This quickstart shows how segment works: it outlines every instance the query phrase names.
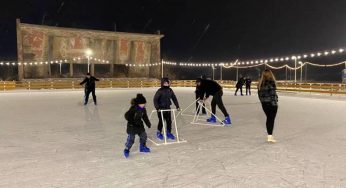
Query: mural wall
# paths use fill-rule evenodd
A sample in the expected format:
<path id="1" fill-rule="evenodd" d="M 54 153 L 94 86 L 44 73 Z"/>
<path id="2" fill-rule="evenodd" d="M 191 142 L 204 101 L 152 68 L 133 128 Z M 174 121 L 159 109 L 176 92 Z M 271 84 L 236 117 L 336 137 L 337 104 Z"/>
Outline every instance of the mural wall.
<path id="1" fill-rule="evenodd" d="M 137 34 L 88 30 L 63 28 L 26 24 L 24 24 L 17 20 L 17 34 L 18 56 L 18 61 L 48 61 L 58 59 L 67 59 L 68 61 L 64 67 L 64 75 L 55 75 L 60 73 L 52 69 L 56 67 L 50 64 L 46 64 L 35 66 L 25 66 L 23 65 L 18 68 L 19 79 L 32 78 L 69 77 L 80 77 L 84 75 L 87 67 L 86 49 L 91 49 L 93 53 L 93 58 L 108 60 L 110 64 L 105 64 L 101 62 L 92 62 L 91 72 L 100 77 L 159 77 L 160 67 L 125 67 L 125 64 L 147 64 L 160 62 L 160 39 L 164 36 L 160 35 Z M 74 61 L 72 60 L 80 56 L 80 61 Z"/>

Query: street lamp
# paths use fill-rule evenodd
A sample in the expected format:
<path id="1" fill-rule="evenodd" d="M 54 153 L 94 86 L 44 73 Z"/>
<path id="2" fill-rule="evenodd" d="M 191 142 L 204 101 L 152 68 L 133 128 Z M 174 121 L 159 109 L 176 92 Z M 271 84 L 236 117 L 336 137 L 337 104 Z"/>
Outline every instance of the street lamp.
<path id="1" fill-rule="evenodd" d="M 90 71 L 90 57 L 93 53 L 91 49 L 87 49 L 85 52 L 86 55 L 88 60 L 88 74 Z"/>
<path id="2" fill-rule="evenodd" d="M 300 77 L 300 81 L 302 84 L 302 74 L 303 64 L 300 60 L 299 62 L 300 67 L 301 65 L 300 70 L 300 74 L 301 72 Z"/>
<path id="3" fill-rule="evenodd" d="M 213 64 L 211 65 L 212 69 L 212 75 L 214 81 L 214 70 L 216 69 Z"/>
<path id="4" fill-rule="evenodd" d="M 224 65 L 224 63 L 223 63 L 218 64 L 220 65 L 220 80 L 222 80 L 222 68 Z"/>
<path id="5" fill-rule="evenodd" d="M 296 77 L 297 67 L 296 69 L 297 65 L 297 60 L 296 56 L 292 56 L 292 60 L 296 61 L 295 62 L 295 74 L 294 79 L 295 77 L 295 84 L 296 82 Z"/>

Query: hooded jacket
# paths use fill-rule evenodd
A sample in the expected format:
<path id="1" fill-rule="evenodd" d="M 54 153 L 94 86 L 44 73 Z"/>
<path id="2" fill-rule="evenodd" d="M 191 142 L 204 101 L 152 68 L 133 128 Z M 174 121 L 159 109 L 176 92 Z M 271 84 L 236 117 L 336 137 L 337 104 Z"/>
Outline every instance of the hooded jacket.
<path id="1" fill-rule="evenodd" d="M 144 125 L 143 120 L 149 129 L 151 126 L 151 124 L 147 115 L 147 112 L 145 108 L 140 108 L 136 102 L 135 98 L 134 100 L 133 98 L 131 101 L 131 106 L 129 110 L 124 115 L 126 120 L 128 121 L 127 126 L 127 133 L 130 134 L 139 134 L 145 131 Z"/>
<path id="2" fill-rule="evenodd" d="M 161 82 L 161 88 L 156 92 L 153 100 L 155 108 L 158 110 L 161 109 L 170 109 L 171 103 L 172 105 L 171 99 L 177 108 L 181 108 L 179 106 L 179 104 L 175 94 L 172 89 L 168 86 L 164 86 L 163 84 L 164 82 L 168 82 L 169 84 L 169 80 L 165 78 L 163 78 Z"/>

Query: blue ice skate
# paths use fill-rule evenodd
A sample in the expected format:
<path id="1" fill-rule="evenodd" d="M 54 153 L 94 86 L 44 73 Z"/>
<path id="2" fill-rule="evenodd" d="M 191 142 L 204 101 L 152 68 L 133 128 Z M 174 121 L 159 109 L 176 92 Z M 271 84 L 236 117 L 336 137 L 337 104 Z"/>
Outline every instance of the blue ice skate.
<path id="1" fill-rule="evenodd" d="M 157 131 L 157 134 L 156 135 L 159 140 L 163 140 L 164 138 L 161 132 Z"/>
<path id="2" fill-rule="evenodd" d="M 223 123 L 226 125 L 231 125 L 231 120 L 230 116 L 226 116 L 225 119 L 224 121 L 223 119 Z"/>
<path id="3" fill-rule="evenodd" d="M 171 133 L 169 131 L 166 135 L 168 139 L 175 140 L 175 136 Z"/>
<path id="4" fill-rule="evenodd" d="M 125 158 L 128 158 L 129 156 L 130 151 L 128 149 L 124 149 L 124 154 Z"/>
<path id="5" fill-rule="evenodd" d="M 140 152 L 149 153 L 150 152 L 150 148 L 146 147 L 146 146 L 141 144 L 139 150 L 140 148 Z"/>
<path id="6" fill-rule="evenodd" d="M 208 120 L 207 118 L 207 122 L 212 123 L 216 123 L 216 118 L 213 114 Z"/>

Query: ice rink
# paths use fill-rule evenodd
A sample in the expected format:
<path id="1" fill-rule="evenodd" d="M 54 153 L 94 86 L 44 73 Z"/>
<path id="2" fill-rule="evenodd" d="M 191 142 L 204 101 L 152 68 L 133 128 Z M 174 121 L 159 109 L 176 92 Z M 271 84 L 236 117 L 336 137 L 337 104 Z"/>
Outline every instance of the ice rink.
<path id="1" fill-rule="evenodd" d="M 149 140 L 147 145 L 153 150 L 148 155 L 138 152 L 138 136 L 128 159 L 124 159 L 123 152 L 126 136 L 126 122 L 123 115 L 130 106 L 130 100 L 139 92 L 143 93 L 148 101 L 147 108 L 149 112 L 153 109 L 153 96 L 157 88 L 147 88 L 145 89 L 113 89 L 97 90 L 98 106 L 94 106 L 91 99 L 87 107 L 82 105 L 83 91 L 52 91 L 12 92 L 0 93 L 0 187 L 8 188 L 13 187 L 89 187 L 227 187 L 257 187 L 261 188 L 296 187 L 324 188 L 329 187 L 346 187 L 346 99 L 339 97 L 319 96 L 279 93 L 279 108 L 274 131 L 274 135 L 278 142 L 274 144 L 266 143 L 265 116 L 255 92 L 252 96 L 233 96 L 233 91 L 225 90 L 223 99 L 232 119 L 232 127 L 218 127 L 190 124 L 192 116 L 179 116 L 177 120 L 180 136 L 188 142 L 157 147 Z M 194 88 L 173 88 L 183 109 L 194 101 Z M 157 121 L 154 117 L 152 129 L 147 130 L 148 136 L 153 137 L 157 126 Z"/>

